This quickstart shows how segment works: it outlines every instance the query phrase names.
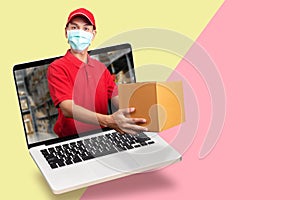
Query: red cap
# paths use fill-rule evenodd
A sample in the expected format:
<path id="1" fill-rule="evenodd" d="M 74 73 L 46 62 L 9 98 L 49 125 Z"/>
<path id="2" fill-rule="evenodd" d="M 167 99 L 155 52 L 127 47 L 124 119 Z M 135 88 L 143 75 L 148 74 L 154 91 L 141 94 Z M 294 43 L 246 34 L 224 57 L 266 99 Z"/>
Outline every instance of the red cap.
<path id="1" fill-rule="evenodd" d="M 96 30 L 95 20 L 93 14 L 91 12 L 84 8 L 81 8 L 77 9 L 71 12 L 69 15 L 67 22 L 67 24 L 76 16 L 82 16 L 86 17 L 89 21 L 94 27 Z"/>

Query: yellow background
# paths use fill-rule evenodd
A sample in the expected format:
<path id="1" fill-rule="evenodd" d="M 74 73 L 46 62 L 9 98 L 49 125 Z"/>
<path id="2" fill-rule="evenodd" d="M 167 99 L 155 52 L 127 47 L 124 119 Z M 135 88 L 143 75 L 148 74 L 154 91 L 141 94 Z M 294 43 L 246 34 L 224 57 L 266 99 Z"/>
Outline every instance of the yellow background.
<path id="1" fill-rule="evenodd" d="M 1 10 L 0 14 L 1 24 L 0 39 L 1 43 L 0 76 L 0 88 L 1 96 L 0 101 L 1 143 L 0 147 L 1 157 L 1 198 L 10 199 L 79 199 L 85 190 L 83 189 L 61 195 L 53 195 L 28 152 L 22 126 L 13 78 L 12 69 L 14 64 L 32 61 L 64 54 L 68 46 L 64 34 L 64 29 L 68 14 L 73 10 L 79 7 L 85 7 L 94 13 L 98 32 L 91 48 L 95 48 L 102 42 L 117 34 L 134 29 L 146 27 L 154 27 L 174 30 L 195 40 L 224 1 L 222 0 L 186 0 L 181 2 L 156 0 L 148 1 L 110 1 L 94 0 L 84 1 L 80 0 L 64 1 L 59 0 L 45 1 L 35 1 L 31 0 L 23 1 L 10 0 L 0 3 Z M 136 66 L 150 63 L 154 57 L 158 63 L 175 68 L 180 58 L 160 52 L 148 51 L 138 51 L 134 56 Z"/>

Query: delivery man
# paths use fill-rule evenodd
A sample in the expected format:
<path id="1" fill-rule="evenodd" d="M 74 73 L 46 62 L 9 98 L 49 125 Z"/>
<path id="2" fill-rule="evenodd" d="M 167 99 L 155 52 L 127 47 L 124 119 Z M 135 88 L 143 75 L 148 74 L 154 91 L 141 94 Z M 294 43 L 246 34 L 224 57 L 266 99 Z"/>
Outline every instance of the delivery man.
<path id="1" fill-rule="evenodd" d="M 101 127 L 107 127 L 112 128 L 121 133 L 136 133 L 148 130 L 147 128 L 136 125 L 147 121 L 142 118 L 129 118 L 125 116 L 134 111 L 134 108 L 120 109 L 116 112 L 110 115 L 107 114 L 108 110 L 108 99 L 118 108 L 118 103 L 119 105 L 117 87 L 113 80 L 111 75 L 104 64 L 90 57 L 87 52 L 90 45 L 96 34 L 96 26 L 93 14 L 89 11 L 83 8 L 79 8 L 70 13 L 65 28 L 65 35 L 68 40 L 70 48 L 64 56 L 51 63 L 48 69 L 47 75 L 50 94 L 53 101 L 58 110 L 58 118 L 54 127 L 54 132 L 60 137 L 76 134 L 87 131 L 95 130 Z"/>

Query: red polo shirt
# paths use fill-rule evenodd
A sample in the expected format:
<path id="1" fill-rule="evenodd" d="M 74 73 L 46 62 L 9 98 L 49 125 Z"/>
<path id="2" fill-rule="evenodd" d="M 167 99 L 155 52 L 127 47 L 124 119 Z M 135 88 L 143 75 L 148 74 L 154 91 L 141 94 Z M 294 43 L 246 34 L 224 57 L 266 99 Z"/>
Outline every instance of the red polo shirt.
<path id="1" fill-rule="evenodd" d="M 49 66 L 47 75 L 50 94 L 55 105 L 58 109 L 58 118 L 53 131 L 60 137 L 81 133 L 87 131 L 98 129 L 101 127 L 80 122 L 71 118 L 66 118 L 59 107 L 58 107 L 61 102 L 65 100 L 73 100 L 75 104 L 95 112 L 103 114 L 107 114 L 108 110 L 108 99 L 110 99 L 117 94 L 117 88 L 110 73 L 104 64 L 88 56 L 88 63 L 86 64 L 81 61 L 77 58 L 68 50 L 65 56 L 56 60 Z"/>

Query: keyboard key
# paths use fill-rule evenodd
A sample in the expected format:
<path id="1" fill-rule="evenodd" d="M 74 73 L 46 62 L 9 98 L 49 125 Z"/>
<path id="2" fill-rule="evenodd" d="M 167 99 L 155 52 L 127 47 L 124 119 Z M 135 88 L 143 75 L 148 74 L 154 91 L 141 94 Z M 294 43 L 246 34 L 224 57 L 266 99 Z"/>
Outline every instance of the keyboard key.
<path id="1" fill-rule="evenodd" d="M 76 143 L 75 142 L 71 142 L 70 145 L 71 148 L 77 147 Z"/>
<path id="2" fill-rule="evenodd" d="M 77 154 L 75 157 L 74 155 L 73 162 L 76 163 L 83 161 L 82 160 Z"/>
<path id="3" fill-rule="evenodd" d="M 70 165 L 73 164 L 73 161 L 70 159 L 66 160 L 65 163 L 66 165 Z"/>
<path id="4" fill-rule="evenodd" d="M 142 146 L 146 146 L 148 144 L 146 142 L 142 142 L 140 143 Z"/>
<path id="5" fill-rule="evenodd" d="M 47 161 L 50 162 L 56 162 L 58 159 L 57 158 L 53 156 L 53 157 L 48 158 Z"/>
<path id="6" fill-rule="evenodd" d="M 150 141 L 146 144 L 151 145 L 149 144 L 154 144 L 156 142 L 152 141 Z"/>
<path id="7" fill-rule="evenodd" d="M 126 148 L 120 144 L 116 146 L 116 147 L 118 151 L 122 151 L 126 150 Z"/>
<path id="8" fill-rule="evenodd" d="M 49 148 L 48 150 L 50 154 L 54 154 L 52 153 L 56 152 L 54 148 L 52 147 L 53 148 Z"/>
<path id="9" fill-rule="evenodd" d="M 59 167 L 65 166 L 65 164 L 63 160 L 58 160 L 57 163 Z"/>
<path id="10" fill-rule="evenodd" d="M 49 163 L 50 167 L 53 169 L 58 168 L 58 167 L 57 163 Z"/>
<path id="11" fill-rule="evenodd" d="M 84 161 L 87 160 L 95 158 L 95 157 L 89 154 L 88 155 L 84 154 L 81 156 Z"/>
<path id="12" fill-rule="evenodd" d="M 47 149 L 43 149 L 42 151 L 41 149 L 41 153 L 44 155 L 49 155 L 49 151 L 48 153 Z"/>
<path id="13" fill-rule="evenodd" d="M 62 149 L 62 147 L 60 146 L 56 146 L 55 149 L 57 152 L 61 151 Z"/>
<path id="14" fill-rule="evenodd" d="M 144 142 L 148 140 L 150 140 L 150 138 L 148 137 L 137 137 L 137 141 L 140 142 Z"/>

